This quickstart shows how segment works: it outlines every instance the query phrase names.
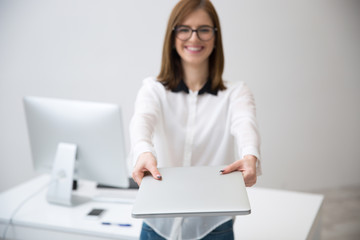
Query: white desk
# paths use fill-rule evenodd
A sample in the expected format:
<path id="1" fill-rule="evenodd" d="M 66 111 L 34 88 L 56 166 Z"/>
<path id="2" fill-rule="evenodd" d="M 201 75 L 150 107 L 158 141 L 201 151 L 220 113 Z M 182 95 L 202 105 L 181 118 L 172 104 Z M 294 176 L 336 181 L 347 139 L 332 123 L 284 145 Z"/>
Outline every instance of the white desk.
<path id="1" fill-rule="evenodd" d="M 7 239 L 43 240 L 65 240 L 69 239 L 84 240 L 127 239 L 138 239 L 143 220 L 131 218 L 131 204 L 108 203 L 91 201 L 72 207 L 66 207 L 50 204 L 45 200 L 46 190 L 45 188 L 24 204 L 14 217 L 13 224 L 8 228 Z M 321 207 L 324 196 L 312 194 L 257 188 L 247 188 L 252 208 L 252 214 L 245 216 L 237 216 L 235 223 L 235 239 L 267 239 L 285 240 L 308 239 L 320 239 L 320 229 Z M 49 180 L 49 176 L 43 175 L 0 194 L 0 239 L 2 236 L 5 225 L 12 213 L 22 201 L 43 187 Z M 79 182 L 78 195 L 90 197 L 99 192 L 91 182 Z M 88 220 L 85 215 L 93 208 L 104 208 L 108 210 L 100 220 Z M 132 227 L 105 226 L 100 223 L 109 219 L 122 223 L 131 223 Z M 127 190 L 123 191 L 114 191 L 118 196 L 135 197 L 136 190 Z"/>

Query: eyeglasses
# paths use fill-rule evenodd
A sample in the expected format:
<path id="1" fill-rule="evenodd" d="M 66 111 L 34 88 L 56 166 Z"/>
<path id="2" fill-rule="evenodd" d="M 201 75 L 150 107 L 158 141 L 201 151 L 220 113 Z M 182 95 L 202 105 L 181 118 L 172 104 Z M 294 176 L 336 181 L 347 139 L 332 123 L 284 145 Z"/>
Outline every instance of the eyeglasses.
<path id="1" fill-rule="evenodd" d="M 192 35 L 193 32 L 196 32 L 198 38 L 203 41 L 208 41 L 212 39 L 214 35 L 217 30 L 218 29 L 213 27 L 207 26 L 202 26 L 197 29 L 193 29 L 188 26 L 179 26 L 174 28 L 175 36 L 179 39 L 183 41 L 186 41 L 190 39 Z"/>

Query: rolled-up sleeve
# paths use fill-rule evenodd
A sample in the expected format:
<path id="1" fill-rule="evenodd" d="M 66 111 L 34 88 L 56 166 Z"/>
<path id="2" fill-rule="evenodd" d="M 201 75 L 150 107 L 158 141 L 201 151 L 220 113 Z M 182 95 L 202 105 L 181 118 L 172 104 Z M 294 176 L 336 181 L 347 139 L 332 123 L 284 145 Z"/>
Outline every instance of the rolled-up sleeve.
<path id="1" fill-rule="evenodd" d="M 239 82 L 234 88 L 230 98 L 231 124 L 231 133 L 236 139 L 238 146 L 238 154 L 242 158 L 246 155 L 253 155 L 257 157 L 257 174 L 261 176 L 261 168 L 260 145 L 260 138 L 256 116 L 256 108 L 254 98 L 252 93 L 245 83 Z"/>

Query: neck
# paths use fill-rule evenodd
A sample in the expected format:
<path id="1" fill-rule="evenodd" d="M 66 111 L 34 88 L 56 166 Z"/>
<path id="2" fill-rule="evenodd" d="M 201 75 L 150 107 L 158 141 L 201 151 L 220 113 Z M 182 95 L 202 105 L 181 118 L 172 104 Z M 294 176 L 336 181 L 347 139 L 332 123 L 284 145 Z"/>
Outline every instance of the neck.
<path id="1" fill-rule="evenodd" d="M 184 79 L 184 81 L 188 88 L 193 92 L 198 91 L 204 86 L 208 79 L 208 63 L 200 65 L 196 65 L 196 66 L 183 63 Z"/>

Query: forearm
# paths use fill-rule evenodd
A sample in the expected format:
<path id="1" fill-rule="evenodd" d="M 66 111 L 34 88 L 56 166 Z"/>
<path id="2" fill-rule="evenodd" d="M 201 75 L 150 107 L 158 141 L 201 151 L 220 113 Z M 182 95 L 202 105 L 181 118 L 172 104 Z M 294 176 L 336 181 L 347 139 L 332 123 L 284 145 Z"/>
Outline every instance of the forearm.
<path id="1" fill-rule="evenodd" d="M 237 148 L 240 159 L 250 159 L 256 163 L 257 174 L 261 174 L 260 161 L 260 136 L 257 123 L 256 116 L 256 108 L 254 99 L 252 94 L 245 84 L 234 91 L 230 109 L 232 118 L 231 119 L 231 131 L 235 138 L 237 143 Z"/>

